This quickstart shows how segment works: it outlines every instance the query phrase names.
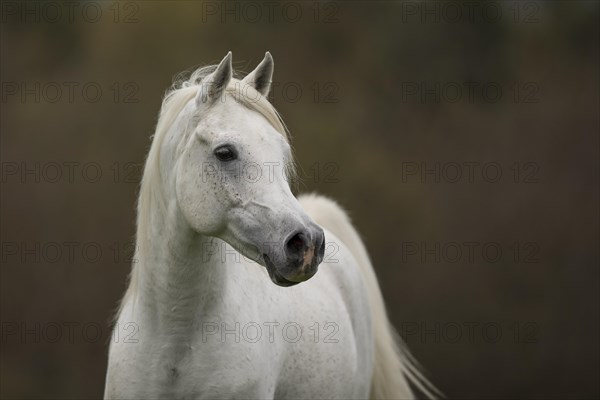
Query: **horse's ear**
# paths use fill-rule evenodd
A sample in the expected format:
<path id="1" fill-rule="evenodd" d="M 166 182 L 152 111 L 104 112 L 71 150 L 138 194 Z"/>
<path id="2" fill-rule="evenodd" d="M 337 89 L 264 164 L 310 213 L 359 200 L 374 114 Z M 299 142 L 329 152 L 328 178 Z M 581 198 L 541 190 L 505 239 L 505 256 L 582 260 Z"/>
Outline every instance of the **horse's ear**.
<path id="1" fill-rule="evenodd" d="M 261 63 L 250 73 L 244 78 L 243 78 L 242 82 L 248 84 L 254 88 L 265 97 L 268 95 L 270 88 L 272 80 L 274 65 L 273 59 L 270 53 L 266 52 L 265 56 Z"/>
<path id="2" fill-rule="evenodd" d="M 199 107 L 201 104 L 212 103 L 216 100 L 220 99 L 232 77 L 232 54 L 230 50 L 219 64 L 214 72 L 204 78 L 200 86 L 196 99 L 196 103 Z"/>

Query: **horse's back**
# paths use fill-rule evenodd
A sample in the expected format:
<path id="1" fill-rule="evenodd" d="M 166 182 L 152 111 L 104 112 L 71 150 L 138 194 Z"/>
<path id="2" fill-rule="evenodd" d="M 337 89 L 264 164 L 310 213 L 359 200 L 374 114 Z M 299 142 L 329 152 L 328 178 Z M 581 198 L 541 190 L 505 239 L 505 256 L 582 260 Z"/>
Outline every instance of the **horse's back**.
<path id="1" fill-rule="evenodd" d="M 345 211 L 335 201 L 314 194 L 301 196 L 299 200 L 306 212 L 320 225 L 334 234 L 333 238 L 344 244 L 351 253 L 360 270 L 361 279 L 366 291 L 365 303 L 370 303 L 370 310 L 365 312 L 370 316 L 373 352 L 372 377 L 370 397 L 384 399 L 407 398 L 415 398 L 408 381 L 410 381 L 421 390 L 426 397 L 435 398 L 438 391 L 423 376 L 418 367 L 412 362 L 408 351 L 401 339 L 396 334 L 388 319 L 384 302 L 377 279 L 365 246 Z"/>

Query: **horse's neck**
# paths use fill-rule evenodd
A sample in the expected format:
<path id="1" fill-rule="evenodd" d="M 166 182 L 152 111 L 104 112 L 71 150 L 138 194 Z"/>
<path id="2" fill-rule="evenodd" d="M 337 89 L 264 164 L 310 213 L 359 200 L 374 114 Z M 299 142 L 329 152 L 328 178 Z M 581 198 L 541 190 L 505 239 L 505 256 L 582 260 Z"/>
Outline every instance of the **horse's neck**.
<path id="1" fill-rule="evenodd" d="M 220 297 L 212 295 L 224 284 L 223 269 L 210 262 L 205 253 L 213 239 L 199 235 L 191 230 L 176 211 L 172 207 L 163 214 L 156 211 L 151 217 L 146 236 L 138 239 L 137 269 L 135 273 L 137 281 L 135 290 L 136 304 L 146 316 L 146 321 L 151 323 L 154 329 L 163 329 L 192 328 L 190 325 L 196 321 L 203 309 L 213 306 L 214 299 Z"/>

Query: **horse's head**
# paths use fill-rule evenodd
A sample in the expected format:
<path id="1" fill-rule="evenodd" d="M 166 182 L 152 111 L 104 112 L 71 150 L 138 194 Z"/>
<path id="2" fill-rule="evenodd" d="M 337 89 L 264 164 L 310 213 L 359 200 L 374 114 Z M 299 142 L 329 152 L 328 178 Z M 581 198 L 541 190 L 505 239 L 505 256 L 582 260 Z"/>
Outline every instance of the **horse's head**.
<path id="1" fill-rule="evenodd" d="M 266 267 L 273 282 L 281 286 L 290 286 L 306 280 L 313 276 L 323 258 L 325 245 L 324 232 L 303 210 L 291 191 L 287 175 L 292 156 L 285 129 L 275 110 L 266 98 L 270 89 L 274 62 L 269 52 L 254 71 L 241 80 L 232 77 L 231 53 L 229 53 L 213 71 L 201 80 L 194 98 L 186 106 L 180 119 L 185 134 L 177 146 L 174 174 L 177 203 L 186 221 L 196 232 L 224 240 L 245 256 L 254 260 Z"/>

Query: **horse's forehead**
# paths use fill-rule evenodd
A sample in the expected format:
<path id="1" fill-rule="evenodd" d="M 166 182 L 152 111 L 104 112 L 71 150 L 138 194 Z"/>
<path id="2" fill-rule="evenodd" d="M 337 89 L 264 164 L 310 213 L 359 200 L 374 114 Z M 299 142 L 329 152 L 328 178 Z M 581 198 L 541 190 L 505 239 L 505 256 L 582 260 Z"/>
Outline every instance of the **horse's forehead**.
<path id="1" fill-rule="evenodd" d="M 272 137 L 275 141 L 285 140 L 265 118 L 257 112 L 249 109 L 239 104 L 230 104 L 226 103 L 217 106 L 200 121 L 200 127 L 212 136 L 229 135 L 237 133 L 242 134 L 247 138 L 253 137 L 263 139 Z"/>
<path id="2" fill-rule="evenodd" d="M 240 105 L 234 106 L 224 103 L 226 104 L 218 105 L 215 107 L 207 114 L 205 119 L 208 126 L 213 127 L 234 128 L 243 125 L 260 126 L 261 122 L 260 115 Z"/>

